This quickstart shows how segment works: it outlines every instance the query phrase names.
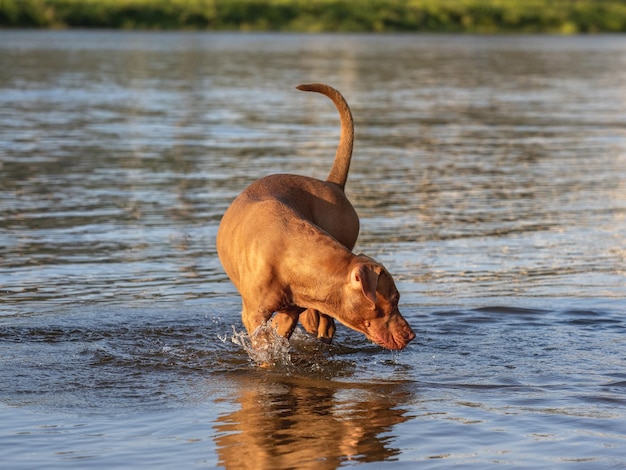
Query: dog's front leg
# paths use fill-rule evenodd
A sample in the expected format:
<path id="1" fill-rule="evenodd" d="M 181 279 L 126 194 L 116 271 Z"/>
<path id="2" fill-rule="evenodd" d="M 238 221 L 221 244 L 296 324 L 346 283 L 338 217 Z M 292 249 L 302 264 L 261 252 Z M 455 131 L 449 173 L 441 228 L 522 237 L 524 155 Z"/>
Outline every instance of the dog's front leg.
<path id="1" fill-rule="evenodd" d="M 242 321 L 247 331 L 249 336 L 253 337 L 252 336 L 256 330 L 270 319 L 273 312 L 271 310 L 259 307 L 253 308 L 248 307 L 244 299 L 242 309 Z"/>
<path id="2" fill-rule="evenodd" d="M 300 314 L 305 309 L 293 306 L 277 311 L 272 319 L 272 325 L 276 330 L 279 335 L 289 339 L 297 324 Z"/>

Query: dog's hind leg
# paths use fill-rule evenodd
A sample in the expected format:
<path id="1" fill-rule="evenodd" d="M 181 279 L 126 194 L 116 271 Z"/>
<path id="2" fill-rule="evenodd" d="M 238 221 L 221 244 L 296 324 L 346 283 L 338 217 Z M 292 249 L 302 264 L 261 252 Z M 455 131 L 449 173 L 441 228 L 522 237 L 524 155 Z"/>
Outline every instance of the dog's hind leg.
<path id="1" fill-rule="evenodd" d="M 323 342 L 330 343 L 336 330 L 335 323 L 333 318 L 316 310 L 311 308 L 306 310 L 300 314 L 300 321 L 306 331 L 315 336 Z"/>

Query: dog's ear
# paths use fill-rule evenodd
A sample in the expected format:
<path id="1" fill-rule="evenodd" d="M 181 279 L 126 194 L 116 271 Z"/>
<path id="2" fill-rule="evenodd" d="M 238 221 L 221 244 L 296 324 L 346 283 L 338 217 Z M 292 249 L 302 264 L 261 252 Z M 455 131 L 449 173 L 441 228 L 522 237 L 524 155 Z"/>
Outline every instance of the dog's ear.
<path id="1" fill-rule="evenodd" d="M 376 270 L 374 265 L 368 264 L 359 264 L 352 269 L 351 274 L 351 284 L 353 288 L 360 289 L 366 298 L 375 305 L 376 303 L 376 293 L 380 272 Z"/>

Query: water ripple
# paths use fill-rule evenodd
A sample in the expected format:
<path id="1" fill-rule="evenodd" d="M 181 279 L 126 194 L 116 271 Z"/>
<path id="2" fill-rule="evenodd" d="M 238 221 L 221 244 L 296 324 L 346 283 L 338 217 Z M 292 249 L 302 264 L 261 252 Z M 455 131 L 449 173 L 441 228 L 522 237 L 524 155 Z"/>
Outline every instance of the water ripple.
<path id="1" fill-rule="evenodd" d="M 0 31 L 0 422 L 0 459 L 12 468 L 199 466 L 293 468 L 307 464 L 328 469 L 361 463 L 481 468 L 493 463 L 544 468 L 557 462 L 619 467 L 624 461 L 626 219 L 625 42 L 620 36 L 560 37 L 328 36 L 147 33 Z M 299 331 L 289 344 L 273 342 L 276 367 L 265 370 L 249 357 L 239 316 L 241 301 L 223 272 L 215 251 L 216 228 L 227 205 L 246 185 L 263 174 L 288 172 L 325 178 L 334 154 L 339 131 L 335 108 L 321 97 L 297 92 L 292 86 L 313 79 L 332 83 L 342 90 L 352 106 L 356 127 L 355 151 L 347 191 L 362 220 L 357 250 L 378 258 L 392 273 L 402 295 L 399 307 L 418 335 L 404 352 L 386 352 L 341 325 L 335 343 L 324 346 Z"/>

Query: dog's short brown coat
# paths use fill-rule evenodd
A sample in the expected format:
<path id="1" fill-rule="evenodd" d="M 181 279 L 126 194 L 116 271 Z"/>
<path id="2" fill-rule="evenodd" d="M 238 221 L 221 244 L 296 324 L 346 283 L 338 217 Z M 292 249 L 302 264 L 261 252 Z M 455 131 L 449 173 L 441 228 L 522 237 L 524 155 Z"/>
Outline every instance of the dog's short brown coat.
<path id="1" fill-rule="evenodd" d="M 416 336 L 398 310 L 399 294 L 391 276 L 381 264 L 364 255 L 356 255 L 351 252 L 359 233 L 359 218 L 344 192 L 352 154 L 354 130 L 351 112 L 343 96 L 332 87 L 322 84 L 299 85 L 299 90 L 323 93 L 335 103 L 341 117 L 341 136 L 333 165 L 326 182 L 303 176 L 284 174 L 271 175 L 255 181 L 236 198 L 223 216 L 217 235 L 217 250 L 224 269 L 241 294 L 243 302 L 242 317 L 244 325 L 251 336 L 259 326 L 271 319 L 280 336 L 290 337 L 299 319 L 307 331 L 330 342 L 335 332 L 334 319 L 363 334 L 376 343 L 388 349 L 402 349 Z"/>

